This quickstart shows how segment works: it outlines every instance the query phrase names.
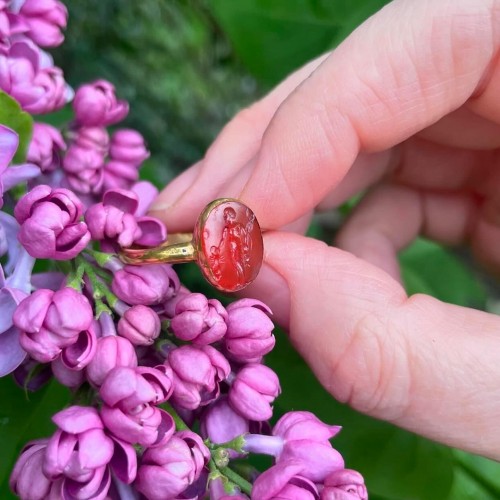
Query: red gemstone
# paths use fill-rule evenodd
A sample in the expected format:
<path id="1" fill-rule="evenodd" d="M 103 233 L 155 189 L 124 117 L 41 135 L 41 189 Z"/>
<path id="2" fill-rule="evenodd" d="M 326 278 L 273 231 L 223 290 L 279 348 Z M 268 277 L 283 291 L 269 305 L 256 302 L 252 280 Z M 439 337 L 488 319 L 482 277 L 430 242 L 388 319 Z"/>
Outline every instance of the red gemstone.
<path id="1" fill-rule="evenodd" d="M 198 259 L 202 272 L 212 285 L 222 291 L 233 292 L 242 289 L 254 280 L 258 274 L 263 260 L 263 242 L 260 227 L 253 212 L 245 205 L 235 200 L 229 199 L 221 199 L 213 202 L 206 207 L 199 220 L 194 235 L 195 244 L 198 249 Z"/>

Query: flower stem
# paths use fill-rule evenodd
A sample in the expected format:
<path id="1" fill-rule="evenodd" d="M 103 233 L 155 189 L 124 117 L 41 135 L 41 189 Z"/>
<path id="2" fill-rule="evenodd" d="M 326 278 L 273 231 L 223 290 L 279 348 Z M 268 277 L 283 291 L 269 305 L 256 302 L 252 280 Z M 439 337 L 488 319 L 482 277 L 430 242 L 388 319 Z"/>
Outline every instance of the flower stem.
<path id="1" fill-rule="evenodd" d="M 68 279 L 66 285 L 67 287 L 71 287 L 81 293 L 83 280 L 84 270 L 85 272 L 84 266 L 80 264 L 78 266 L 75 261 L 73 261 L 72 269 L 68 276 Z"/>
<path id="2" fill-rule="evenodd" d="M 231 482 L 235 484 L 244 492 L 250 495 L 252 490 L 252 485 L 242 477 L 227 466 L 219 469 L 222 474 L 228 478 Z"/>
<path id="3" fill-rule="evenodd" d="M 172 417 L 175 423 L 177 432 L 178 431 L 187 430 L 190 430 L 188 426 L 185 423 L 180 416 L 172 406 L 170 403 L 166 402 L 163 403 L 159 405 L 161 407 L 169 413 Z"/>
<path id="4" fill-rule="evenodd" d="M 114 306 L 118 299 L 109 289 L 108 286 L 99 279 L 93 265 L 81 256 L 76 256 L 77 272 L 80 267 L 83 268 L 83 272 L 88 278 L 91 284 L 93 291 L 93 296 L 96 306 L 96 317 L 98 318 L 104 312 L 112 314 L 111 309 L 102 302 L 103 297 L 111 308 Z"/>

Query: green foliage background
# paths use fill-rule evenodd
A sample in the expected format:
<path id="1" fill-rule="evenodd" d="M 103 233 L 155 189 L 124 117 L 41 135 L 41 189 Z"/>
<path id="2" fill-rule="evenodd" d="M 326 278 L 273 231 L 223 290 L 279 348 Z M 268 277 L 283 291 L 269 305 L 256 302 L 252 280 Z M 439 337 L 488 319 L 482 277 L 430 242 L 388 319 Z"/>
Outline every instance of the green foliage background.
<path id="1" fill-rule="evenodd" d="M 67 79 L 72 85 L 102 77 L 115 82 L 119 94 L 131 102 L 131 112 L 126 124 L 139 129 L 146 137 L 153 155 L 145 167 L 144 175 L 160 186 L 201 157 L 223 124 L 239 109 L 256 99 L 296 67 L 336 45 L 362 21 L 385 4 L 385 0 L 185 0 L 129 2 L 117 0 L 67 0 L 70 20 L 65 44 L 55 52 L 56 62 L 64 68 Z M 283 392 L 276 405 L 278 414 L 291 409 L 310 409 L 327 422 L 345 427 L 334 443 L 344 455 L 348 467 L 359 469 L 365 476 L 372 499 L 403 500 L 456 500 L 500 498 L 500 464 L 438 445 L 392 426 L 361 415 L 334 401 L 317 383 L 309 370 L 287 342 L 285 335 L 279 334 L 277 347 L 268 360 L 281 377 Z M 408 293 L 423 292 L 456 304 L 485 308 L 491 300 L 491 286 L 470 266 L 467 256 L 451 254 L 439 246 L 420 239 L 400 256 Z M 51 431 L 50 416 L 70 399 L 65 390 L 53 384 L 36 394 L 27 396 L 8 379 L 0 381 L 0 498 L 10 498 L 7 488 L 8 475 L 19 449 L 28 439 L 49 435 Z M 210 293 L 194 267 L 182 266 L 181 277 L 191 288 Z M 319 221 L 311 229 L 311 234 L 321 237 L 330 230 Z M 14 114 L 9 120 L 20 120 L 20 127 L 27 127 L 23 117 Z"/>

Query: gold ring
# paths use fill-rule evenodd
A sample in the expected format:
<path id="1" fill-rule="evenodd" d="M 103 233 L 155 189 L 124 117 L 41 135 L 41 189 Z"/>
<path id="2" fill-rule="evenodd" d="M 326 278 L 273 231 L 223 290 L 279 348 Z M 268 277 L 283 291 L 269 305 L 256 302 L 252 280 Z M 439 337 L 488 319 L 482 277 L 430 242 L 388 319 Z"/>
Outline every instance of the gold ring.
<path id="1" fill-rule="evenodd" d="M 218 289 L 225 292 L 233 292 L 243 289 L 257 277 L 263 261 L 263 241 L 260 226 L 252 210 L 238 200 L 228 198 L 216 199 L 206 206 L 197 221 L 193 233 L 180 233 L 169 236 L 166 242 L 154 248 L 129 248 L 121 250 L 120 257 L 123 262 L 134 265 L 161 263 L 173 264 L 196 261 L 208 282 Z"/>

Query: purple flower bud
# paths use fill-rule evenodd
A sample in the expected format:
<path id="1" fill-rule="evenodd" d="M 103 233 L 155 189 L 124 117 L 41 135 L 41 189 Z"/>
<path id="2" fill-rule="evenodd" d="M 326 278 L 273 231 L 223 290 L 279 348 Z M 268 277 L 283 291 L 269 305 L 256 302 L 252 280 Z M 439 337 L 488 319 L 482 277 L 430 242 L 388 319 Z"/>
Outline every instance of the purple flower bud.
<path id="1" fill-rule="evenodd" d="M 85 126 L 106 126 L 114 124 L 124 119 L 128 113 L 128 102 L 116 100 L 115 88 L 110 82 L 103 80 L 98 80 L 92 83 L 83 85 L 76 92 L 73 102 L 73 107 L 76 119 L 79 124 Z"/>
<path id="2" fill-rule="evenodd" d="M 174 391 L 172 397 L 173 402 L 183 408 L 194 409 L 208 404 L 218 398 L 220 392 L 219 383 L 227 378 L 230 372 L 230 367 L 228 362 L 220 352 L 210 346 L 194 346 L 186 345 L 173 350 L 168 355 L 164 364 L 172 368 L 174 376 Z"/>
<path id="3" fill-rule="evenodd" d="M 233 410 L 228 402 L 227 397 L 223 396 L 218 399 L 204 411 L 200 419 L 200 433 L 205 438 L 209 438 L 213 443 L 218 444 L 224 443 L 230 441 L 239 436 L 248 433 L 249 429 L 249 422 L 244 418 Z M 232 459 L 240 455 L 233 450 L 228 450 Z"/>
<path id="4" fill-rule="evenodd" d="M 105 241 L 107 245 L 111 245 L 115 243 L 120 247 L 125 248 L 131 246 L 142 234 L 136 219 L 133 215 L 122 210 L 112 205 L 106 205 L 103 203 L 98 203 L 89 207 L 85 215 L 85 220 L 89 229 L 92 239 L 96 241 Z"/>
<path id="5" fill-rule="evenodd" d="M 319 420 L 313 413 L 305 411 L 293 411 L 285 414 L 278 420 L 273 429 L 273 435 L 282 437 L 287 440 L 297 440 L 308 439 L 316 441 L 327 441 L 339 433 L 342 427 L 328 425 Z"/>
<path id="6" fill-rule="evenodd" d="M 242 299 L 230 304 L 227 308 L 228 316 L 227 325 L 228 329 L 224 340 L 226 349 L 230 357 L 239 362 L 259 362 L 263 356 L 273 349 L 275 342 L 275 338 L 272 332 L 274 326 L 267 314 L 271 314 L 270 309 L 263 303 L 254 299 Z"/>
<path id="7" fill-rule="evenodd" d="M 26 0 L 23 4 L 19 12 L 22 17 L 23 22 L 27 24 L 28 30 L 26 33 L 37 45 L 44 47 L 55 47 L 60 45 L 63 41 L 64 37 L 61 30 L 66 28 L 68 13 L 66 7 L 62 3 L 57 0 Z"/>
<path id="8" fill-rule="evenodd" d="M 227 330 L 226 322 L 228 315 L 222 304 L 216 299 L 207 299 L 202 293 L 192 293 L 181 300 L 177 303 L 175 311 L 175 316 L 171 321 L 170 326 L 175 336 L 184 341 L 192 341 L 193 343 L 202 345 L 216 342 L 224 336 Z"/>
<path id="9" fill-rule="evenodd" d="M 83 370 L 76 370 L 68 368 L 62 361 L 60 356 L 51 363 L 52 372 L 54 376 L 61 384 L 73 389 L 78 388 L 85 380 L 85 375 Z"/>
<path id="10" fill-rule="evenodd" d="M 63 349 L 77 342 L 81 332 L 85 332 L 90 328 L 93 318 L 93 313 L 89 302 L 83 295 L 71 288 L 64 288 L 56 292 L 44 289 L 38 290 L 23 300 L 18 306 L 13 316 L 13 321 L 16 327 L 21 331 L 20 342 L 23 348 L 35 359 L 42 362 L 48 362 L 54 360 Z"/>
<path id="11" fill-rule="evenodd" d="M 134 183 L 138 180 L 139 176 L 138 168 L 134 165 L 116 160 L 108 160 L 104 166 L 104 175 L 103 184 L 105 190 L 114 189 L 130 189 Z"/>
<path id="12" fill-rule="evenodd" d="M 324 488 L 321 493 L 321 500 L 368 500 L 368 494 L 363 477 L 359 472 L 348 469 L 343 469 L 333 472 L 324 480 Z"/>
<path id="13" fill-rule="evenodd" d="M 17 100 L 23 109 L 32 114 L 39 114 L 51 112 L 62 107 L 67 102 L 68 90 L 61 69 L 51 66 L 43 66 L 42 55 L 38 47 L 27 38 L 13 43 L 5 54 L 0 53 L 0 88 Z"/>
<path id="14" fill-rule="evenodd" d="M 171 498 L 176 498 L 190 485 L 198 478 L 201 471 L 200 464 L 208 462 L 209 452 L 199 438 L 190 431 L 186 431 L 172 436 L 169 441 L 158 447 L 147 449 L 142 457 L 141 464 L 138 469 L 137 478 L 135 485 L 137 490 L 150 500 L 163 500 Z"/>
<path id="15" fill-rule="evenodd" d="M 263 472 L 256 480 L 253 485 L 251 498 L 254 500 L 271 500 L 275 499 L 286 500 L 318 500 L 319 496 L 318 490 L 314 483 L 301 476 L 303 465 L 299 462 L 290 461 L 280 463 Z"/>
<path id="16" fill-rule="evenodd" d="M 9 19 L 9 15 L 7 13 L 7 8 L 10 2 L 7 0 L 0 0 L 0 49 L 8 48 L 8 42 L 6 39 L 10 36 L 11 32 Z"/>
<path id="17" fill-rule="evenodd" d="M 48 442 L 43 470 L 46 476 L 51 479 L 56 479 L 62 476 L 81 482 L 86 482 L 92 477 L 96 470 L 105 466 L 109 463 L 113 455 L 114 449 L 113 441 L 104 432 L 104 427 L 96 409 L 90 407 L 72 406 L 55 414 L 52 419 L 58 428 Z"/>
<path id="18" fill-rule="evenodd" d="M 74 143 L 81 148 L 89 150 L 95 150 L 102 153 L 103 157 L 107 155 L 109 150 L 109 135 L 106 128 L 102 127 L 82 127 L 77 130 L 74 139 Z"/>
<path id="19" fill-rule="evenodd" d="M 128 247 L 134 244 L 145 246 L 157 246 L 166 239 L 166 230 L 164 225 L 157 219 L 150 217 L 136 217 L 135 213 L 139 205 L 138 197 L 134 192 L 122 189 L 111 189 L 104 194 L 102 202 L 91 206 L 84 216 L 93 239 L 102 242 L 101 246 L 110 247 L 111 252 L 120 247 Z"/>
<path id="20" fill-rule="evenodd" d="M 14 214 L 21 227 L 19 232 L 18 239 L 31 256 L 38 258 L 49 258 L 57 260 L 65 260 L 73 258 L 80 253 L 90 240 L 90 236 L 86 224 L 80 220 L 83 210 L 83 206 L 80 200 L 69 190 L 62 188 L 53 189 L 46 185 L 38 185 L 20 199 L 15 207 Z"/>
<path id="21" fill-rule="evenodd" d="M 281 391 L 278 377 L 272 369 L 260 364 L 250 364 L 243 367 L 236 375 L 229 392 L 229 400 L 233 408 L 243 416 L 254 421 L 262 421 L 270 419 L 273 413 L 272 404 Z"/>
<path id="22" fill-rule="evenodd" d="M 172 381 L 165 373 L 153 368 L 143 367 L 134 368 L 118 367 L 109 372 L 99 392 L 104 404 L 101 409 L 101 416 L 109 431 L 119 438 L 128 443 L 137 443 L 143 446 L 157 446 L 169 439 L 175 429 L 175 424 L 171 416 L 166 412 L 154 406 L 168 399 L 172 391 Z"/>
<path id="23" fill-rule="evenodd" d="M 200 477 L 204 467 L 207 465 L 211 457 L 210 452 L 199 435 L 189 430 L 186 430 L 175 433 L 175 437 L 182 439 L 188 446 L 191 452 L 192 461 L 194 466 L 194 474 L 195 480 Z"/>
<path id="24" fill-rule="evenodd" d="M 102 385 L 106 377 L 111 370 L 116 367 L 126 367 L 135 368 L 138 364 L 137 357 L 133 346 L 128 339 L 115 336 L 106 336 L 98 339 L 96 351 L 95 355 L 86 369 L 87 376 L 89 380 L 94 386 L 99 387 Z"/>
<path id="25" fill-rule="evenodd" d="M 53 482 L 51 491 L 47 500 L 73 499 L 82 498 L 96 500 L 104 500 L 110 498 L 107 494 L 111 486 L 111 476 L 109 467 L 104 466 L 95 469 L 87 479 L 78 481 L 65 477 L 61 477 Z"/>
<path id="26" fill-rule="evenodd" d="M 97 338 L 96 331 L 98 331 L 97 323 L 93 321 L 88 329 L 80 332 L 76 341 L 69 346 L 62 349 L 61 358 L 62 363 L 68 368 L 74 370 L 81 370 L 91 362 L 95 354 L 97 346 Z"/>
<path id="27" fill-rule="evenodd" d="M 42 123 L 35 123 L 33 129 L 33 136 L 28 149 L 27 157 L 27 161 L 31 162 L 39 166 L 42 172 L 51 172 L 60 166 L 61 162 L 61 152 L 66 149 L 66 145 L 60 131 L 50 125 Z"/>
<path id="28" fill-rule="evenodd" d="M 10 477 L 9 484 L 12 491 L 21 499 L 38 500 L 45 500 L 48 496 L 52 483 L 44 474 L 42 468 L 48 441 L 47 439 L 30 441 L 23 449 L 15 465 Z"/>
<path id="29" fill-rule="evenodd" d="M 137 131 L 130 129 L 123 129 L 117 131 L 112 135 L 110 147 L 110 156 L 113 160 L 139 167 L 142 162 L 148 158 L 150 154 L 145 145 L 143 136 Z"/>
<path id="30" fill-rule="evenodd" d="M 173 318 L 175 315 L 175 311 L 177 304 L 187 296 L 191 294 L 191 293 L 187 288 L 181 285 L 177 293 L 166 301 L 163 305 L 163 309 L 162 313 L 168 318 Z"/>
<path id="31" fill-rule="evenodd" d="M 158 314 L 149 307 L 141 305 L 136 305 L 129 308 L 123 315 L 119 321 L 117 327 L 119 335 L 128 339 L 133 345 L 150 345 L 159 336 L 161 325 Z"/>
<path id="32" fill-rule="evenodd" d="M 240 490 L 236 487 L 234 485 L 230 486 L 227 484 L 225 485 L 219 476 L 214 479 L 210 479 L 209 486 L 210 500 L 247 500 L 250 498 L 246 495 L 242 494 Z M 233 491 L 228 493 L 226 490 L 227 486 L 232 487 Z"/>
<path id="33" fill-rule="evenodd" d="M 159 264 L 144 266 L 127 266 L 115 273 L 112 285 L 112 291 L 122 300 L 132 305 L 151 305 L 160 304 L 176 294 L 180 286 L 180 282 L 178 276 L 170 265 Z"/>
<path id="34" fill-rule="evenodd" d="M 296 459 L 304 465 L 301 475 L 315 482 L 322 482 L 330 473 L 344 468 L 344 461 L 340 453 L 331 446 L 329 439 L 334 436 L 340 431 L 340 427 L 327 425 L 322 422 L 313 414 L 309 412 L 289 412 L 279 419 L 273 430 L 273 435 L 281 437 L 284 441 L 283 449 L 277 459 L 280 463 Z"/>
<path id="35" fill-rule="evenodd" d="M 69 148 L 63 160 L 63 168 L 66 174 L 67 181 L 71 188 L 83 194 L 90 194 L 88 193 L 98 194 L 102 191 L 103 181 L 103 177 L 104 155 L 102 151 L 96 148 L 83 147 L 77 144 L 72 144 Z"/>

